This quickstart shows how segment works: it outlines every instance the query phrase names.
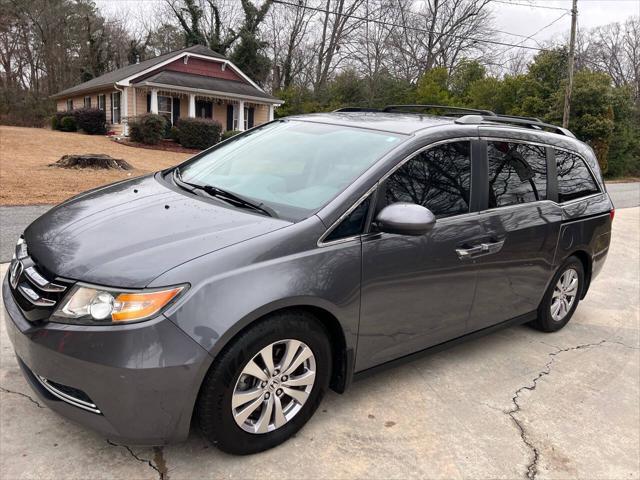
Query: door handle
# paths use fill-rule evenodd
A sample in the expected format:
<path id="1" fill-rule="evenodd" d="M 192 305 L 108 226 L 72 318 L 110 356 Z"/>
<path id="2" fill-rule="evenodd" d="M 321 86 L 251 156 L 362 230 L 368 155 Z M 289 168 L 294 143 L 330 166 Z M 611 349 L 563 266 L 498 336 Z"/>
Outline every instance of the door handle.
<path id="1" fill-rule="evenodd" d="M 478 245 L 472 247 L 466 248 L 456 248 L 456 252 L 459 258 L 459 259 L 463 260 L 476 257 L 490 254 L 497 253 L 501 250 L 504 244 L 504 240 L 493 242 L 484 242 Z"/>

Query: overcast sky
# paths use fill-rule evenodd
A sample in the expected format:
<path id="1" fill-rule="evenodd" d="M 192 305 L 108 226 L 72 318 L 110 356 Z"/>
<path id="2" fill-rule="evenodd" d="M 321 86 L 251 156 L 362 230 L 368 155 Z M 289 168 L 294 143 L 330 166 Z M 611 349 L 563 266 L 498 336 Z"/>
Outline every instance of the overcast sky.
<path id="1" fill-rule="evenodd" d="M 495 3 L 493 9 L 497 28 L 505 31 L 527 36 L 537 33 L 533 38 L 542 41 L 566 35 L 570 31 L 571 18 L 570 12 L 572 0 L 537 0 L 533 1 L 523 0 L 500 0 L 500 3 Z M 596 26 L 616 22 L 621 22 L 632 16 L 640 16 L 640 0 L 578 0 L 578 29 L 587 30 Z M 510 38 L 517 43 L 523 41 L 514 36 L 504 35 L 504 40 Z M 537 46 L 534 41 L 528 40 L 526 45 Z"/>
<path id="2" fill-rule="evenodd" d="M 525 40 L 527 45 L 536 46 L 535 40 L 541 42 L 568 34 L 570 27 L 570 18 L 571 0 L 496 0 L 492 8 L 495 16 L 495 27 L 500 30 L 526 36 L 534 34 L 534 40 L 527 40 L 521 37 L 502 34 L 502 40 L 512 43 L 519 43 Z M 578 0 L 578 23 L 579 29 L 584 30 L 600 25 L 615 22 L 621 22 L 631 16 L 640 15 L 640 0 Z M 96 4 L 105 14 L 110 15 L 117 12 L 119 16 L 126 13 L 132 21 L 141 14 L 143 15 L 162 4 L 164 0 L 96 0 Z"/>

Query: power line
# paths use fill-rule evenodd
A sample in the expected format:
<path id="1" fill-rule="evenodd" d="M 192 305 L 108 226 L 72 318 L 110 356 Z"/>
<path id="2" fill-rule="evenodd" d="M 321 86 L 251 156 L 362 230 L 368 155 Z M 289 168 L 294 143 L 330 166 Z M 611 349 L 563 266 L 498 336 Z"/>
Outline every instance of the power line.
<path id="1" fill-rule="evenodd" d="M 495 40 L 491 40 L 441 32 L 433 30 L 386 22 L 375 19 L 369 19 L 364 17 L 351 14 L 345 14 L 297 3 L 292 3 L 282 0 L 273 0 L 273 4 L 279 4 L 291 7 L 304 9 L 322 13 L 342 16 L 366 22 L 374 23 L 385 26 L 402 28 L 427 34 L 435 34 L 447 37 L 460 39 L 471 40 L 476 43 L 484 43 L 494 45 L 520 48 L 537 51 L 549 51 L 549 49 L 521 45 L 505 42 Z"/>
<path id="2" fill-rule="evenodd" d="M 532 34 L 528 36 L 521 42 L 516 45 L 520 46 L 525 42 L 530 39 L 533 39 L 533 37 L 550 27 L 556 23 L 569 14 L 568 12 L 565 12 L 557 18 L 548 24 L 544 26 Z M 512 46 L 502 51 L 500 55 L 503 55 L 510 50 L 516 47 Z"/>
<path id="3" fill-rule="evenodd" d="M 515 6 L 523 6 L 533 8 L 553 10 L 558 10 L 568 12 L 572 11 L 566 8 L 560 7 L 549 6 L 547 5 L 533 4 L 514 2 L 506 0 L 493 0 L 494 3 L 498 3 Z"/>

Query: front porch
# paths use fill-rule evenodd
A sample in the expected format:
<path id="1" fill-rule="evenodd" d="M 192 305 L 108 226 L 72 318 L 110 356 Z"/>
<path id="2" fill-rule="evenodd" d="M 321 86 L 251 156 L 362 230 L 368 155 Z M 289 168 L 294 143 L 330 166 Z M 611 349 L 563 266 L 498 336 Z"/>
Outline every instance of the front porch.
<path id="1" fill-rule="evenodd" d="M 274 104 L 254 98 L 250 98 L 216 92 L 196 91 L 165 86 L 161 87 L 147 86 L 125 87 L 126 93 L 123 97 L 123 134 L 128 135 L 127 122 L 128 117 L 134 117 L 148 112 L 163 115 L 171 125 L 175 125 L 180 118 L 205 118 L 217 121 L 222 125 L 223 131 L 232 130 L 243 131 L 270 121 L 274 119 Z"/>

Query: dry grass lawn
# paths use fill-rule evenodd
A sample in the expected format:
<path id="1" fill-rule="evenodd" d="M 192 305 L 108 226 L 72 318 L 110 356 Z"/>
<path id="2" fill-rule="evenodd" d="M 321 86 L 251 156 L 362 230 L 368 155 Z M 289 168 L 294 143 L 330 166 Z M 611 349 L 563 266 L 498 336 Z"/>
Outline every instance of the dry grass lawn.
<path id="1" fill-rule="evenodd" d="M 123 146 L 105 137 L 32 128 L 0 126 L 0 205 L 55 204 L 85 190 L 125 178 L 138 176 L 177 164 L 191 156 L 190 154 L 161 151 Z M 126 160 L 136 169 L 128 172 L 100 170 L 69 170 L 47 166 L 66 154 L 81 154 L 84 153 L 101 153 Z"/>

